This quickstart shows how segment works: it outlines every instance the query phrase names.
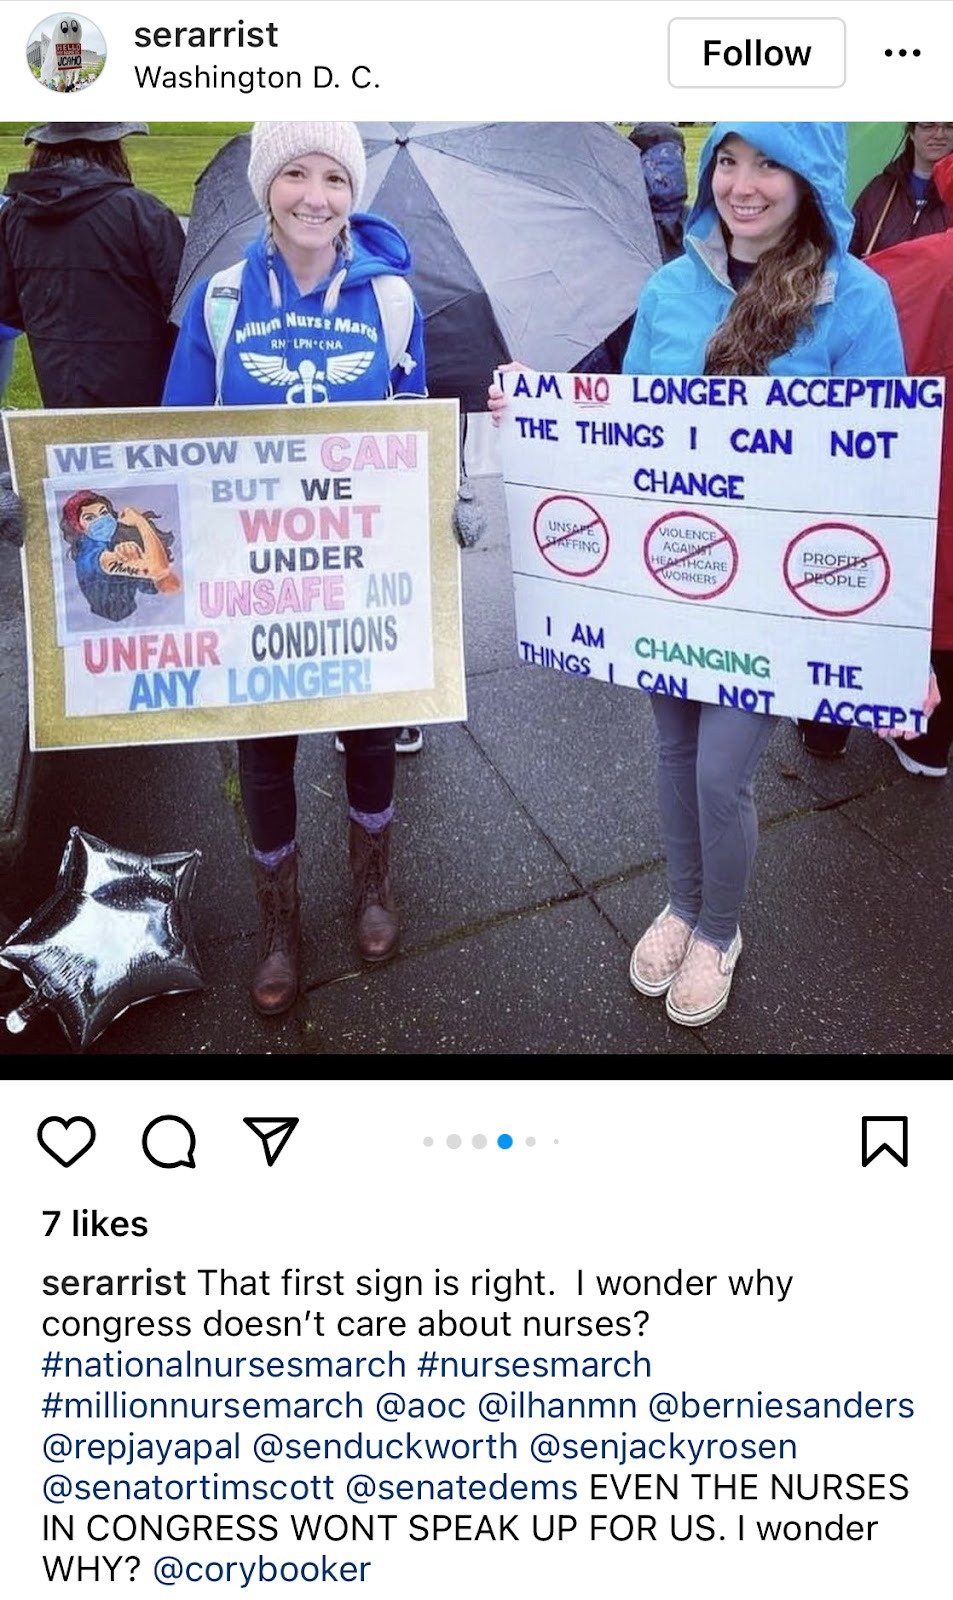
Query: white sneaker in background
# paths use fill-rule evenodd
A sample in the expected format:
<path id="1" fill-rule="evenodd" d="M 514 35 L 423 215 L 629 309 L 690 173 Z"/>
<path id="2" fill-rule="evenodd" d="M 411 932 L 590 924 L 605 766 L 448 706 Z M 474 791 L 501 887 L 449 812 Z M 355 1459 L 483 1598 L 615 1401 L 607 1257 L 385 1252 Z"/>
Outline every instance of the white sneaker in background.
<path id="1" fill-rule="evenodd" d="M 937 779 L 947 777 L 948 771 L 947 766 L 939 767 L 926 765 L 915 760 L 904 747 L 903 742 L 887 736 L 885 742 L 891 749 L 904 769 L 911 774 Z"/>

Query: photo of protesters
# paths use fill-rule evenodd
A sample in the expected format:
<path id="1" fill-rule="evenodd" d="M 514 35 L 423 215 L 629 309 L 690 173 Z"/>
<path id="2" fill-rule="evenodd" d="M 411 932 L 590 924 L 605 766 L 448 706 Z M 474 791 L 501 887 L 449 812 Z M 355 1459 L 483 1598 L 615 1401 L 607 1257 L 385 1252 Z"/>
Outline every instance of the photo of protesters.
<path id="1" fill-rule="evenodd" d="M 953 1052 L 953 1017 L 943 980 L 953 878 L 948 843 L 951 666 L 948 425 L 932 462 L 940 488 L 936 583 L 910 624 L 928 681 L 901 709 L 919 722 L 880 739 L 858 719 L 815 720 L 626 689 L 599 675 L 599 601 L 580 609 L 571 649 L 514 636 L 512 540 L 497 434 L 473 404 L 463 438 L 489 531 L 484 548 L 460 551 L 468 719 L 428 722 L 424 760 L 397 764 L 392 728 L 367 747 L 333 706 L 314 719 L 326 737 L 268 736 L 248 704 L 246 734 L 153 744 L 144 717 L 142 747 L 41 750 L 30 827 L 30 873 L 4 892 L 19 916 L 52 876 L 64 829 L 77 823 L 146 851 L 198 844 L 217 862 L 252 856 L 254 887 L 226 869 L 198 906 L 201 935 L 221 956 L 197 1026 L 182 1018 L 167 1042 L 150 1007 L 117 1022 L 130 1049 L 345 1053 L 827 1054 Z M 0 327 L 6 359 L 5 409 L 52 413 L 141 408 L 195 411 L 195 434 L 222 437 L 221 406 L 270 406 L 290 437 L 300 403 L 427 404 L 428 326 L 439 309 L 418 293 L 423 252 L 434 282 L 460 246 L 443 218 L 412 246 L 383 180 L 365 214 L 359 200 L 385 124 L 262 123 L 239 122 L 0 124 L 5 170 L 0 218 Z M 643 285 L 580 352 L 578 377 L 688 375 L 900 382 L 947 373 L 953 123 L 881 124 L 875 152 L 853 181 L 850 123 L 601 122 L 631 158 L 631 184 L 654 252 Z M 77 655 L 101 632 L 104 664 L 126 653 L 151 677 L 194 628 L 188 539 L 203 536 L 173 480 L 116 482 L 79 460 L 48 489 L 43 555 L 72 608 L 64 628 Z M 607 270 L 597 250 L 569 282 L 559 227 L 536 228 L 525 197 L 482 209 L 471 226 L 499 237 L 495 293 L 514 270 L 507 239 L 522 230 L 562 292 L 567 324 L 576 305 L 605 303 Z M 236 251 L 183 291 L 185 237 L 198 250 L 194 193 L 209 165 L 238 138 L 249 146 L 239 171 L 242 205 L 221 210 L 250 228 Z M 369 287 L 371 248 L 386 240 L 385 275 L 402 277 L 414 301 L 409 359 L 389 364 L 385 322 Z M 719 605 L 686 610 L 664 598 L 673 618 L 657 648 L 695 652 Z M 0 636 L 28 612 L 16 555 L 0 578 Z M 824 621 L 838 672 L 851 673 L 850 627 L 833 614 Z M 0 539 L 23 540 L 15 489 L 0 484 Z M 300 846 L 320 868 L 320 915 L 297 885 Z M 812 496 L 826 494 L 828 461 L 821 451 L 802 462 Z M 474 291 L 446 270 L 438 285 L 444 312 Z M 591 383 L 583 416 L 600 459 L 599 386 Z M 896 494 L 925 552 L 933 519 Z M 264 473 L 242 484 L 242 508 L 267 507 Z M 163 804 L 130 808 L 129 790 L 143 775 Z M 498 328 L 486 352 L 487 393 L 506 347 Z M 1 744 L 7 758 L 28 743 L 26 695 L 20 727 Z M 209 316 L 209 276 L 234 317 Z M 88 672 L 90 700 L 107 684 L 108 665 Z M 591 184 L 594 205 L 611 193 L 601 169 Z M 103 418 L 102 438 L 122 438 L 119 420 Z M 330 733 L 336 726 L 347 754 L 343 774 Z M 33 523 L 26 532 L 28 571 L 38 544 Z M 893 671 L 885 627 L 881 670 Z"/>
<path id="2" fill-rule="evenodd" d="M 103 35 L 95 22 L 75 11 L 56 13 L 43 19 L 32 29 L 27 45 L 26 55 L 27 65 L 34 78 L 45 88 L 55 93 L 73 93 L 84 90 L 97 81 L 106 63 L 106 45 Z"/>

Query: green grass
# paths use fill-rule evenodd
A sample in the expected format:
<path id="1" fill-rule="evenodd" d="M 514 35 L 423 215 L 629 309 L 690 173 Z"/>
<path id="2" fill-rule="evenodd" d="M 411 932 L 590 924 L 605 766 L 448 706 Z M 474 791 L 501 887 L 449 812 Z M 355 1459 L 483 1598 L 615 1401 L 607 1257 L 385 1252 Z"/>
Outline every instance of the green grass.
<path id="1" fill-rule="evenodd" d="M 190 211 L 195 180 L 218 150 L 235 134 L 248 131 L 252 123 L 211 122 L 195 123 L 174 123 L 152 122 L 148 137 L 132 136 L 126 142 L 125 147 L 137 185 L 155 194 L 179 214 Z M 31 124 L 0 122 L 0 170 L 5 176 L 28 165 L 29 148 L 22 144 L 22 135 Z M 711 124 L 683 124 L 690 184 L 694 182 L 698 153 Z M 621 132 L 627 133 L 632 124 L 617 124 Z"/>
<path id="2" fill-rule="evenodd" d="M 41 409 L 41 403 L 28 344 L 25 338 L 21 337 L 16 340 L 13 371 L 3 399 L 4 408 L 21 409 Z"/>
<path id="3" fill-rule="evenodd" d="M 241 808 L 240 782 L 238 772 L 232 769 L 226 772 L 222 781 L 222 792 L 227 803 L 237 810 Z"/>
<path id="4" fill-rule="evenodd" d="M 130 136 L 125 143 L 125 148 L 136 183 L 157 196 L 178 213 L 187 213 L 191 208 L 193 188 L 196 179 L 218 150 L 234 135 L 250 129 L 251 123 L 151 123 L 149 136 Z M 22 144 L 22 134 L 31 124 L 0 123 L 0 170 L 6 175 L 27 166 L 30 148 Z"/>
<path id="5" fill-rule="evenodd" d="M 697 123 L 682 127 L 686 142 L 686 163 L 689 186 L 689 197 L 693 199 L 696 190 L 698 161 L 703 145 L 712 126 L 712 123 Z"/>

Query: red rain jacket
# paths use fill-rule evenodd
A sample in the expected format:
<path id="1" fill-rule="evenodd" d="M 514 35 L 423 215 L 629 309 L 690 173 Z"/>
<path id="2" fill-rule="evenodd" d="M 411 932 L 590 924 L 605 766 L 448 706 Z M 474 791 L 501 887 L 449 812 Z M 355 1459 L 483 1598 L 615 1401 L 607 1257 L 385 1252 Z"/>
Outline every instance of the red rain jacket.
<path id="1" fill-rule="evenodd" d="M 932 642 L 935 649 L 953 650 L 953 226 L 944 232 L 899 244 L 866 257 L 867 264 L 887 280 L 898 315 L 908 372 L 913 375 L 942 375 L 947 379 L 942 444 Z M 953 216 L 953 154 L 936 163 L 933 176 L 938 189 Z"/>

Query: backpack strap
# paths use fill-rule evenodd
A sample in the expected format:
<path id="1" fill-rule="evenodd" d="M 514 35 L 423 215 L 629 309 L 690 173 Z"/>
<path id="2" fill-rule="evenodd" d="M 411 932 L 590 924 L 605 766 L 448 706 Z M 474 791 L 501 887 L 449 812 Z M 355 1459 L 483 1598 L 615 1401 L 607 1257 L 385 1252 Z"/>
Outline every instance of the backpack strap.
<path id="1" fill-rule="evenodd" d="M 385 339 L 390 371 L 398 367 L 408 374 L 415 369 L 416 362 L 409 352 L 415 309 L 413 294 L 406 279 L 393 274 L 384 274 L 371 278 Z M 241 284 L 245 263 L 243 259 L 212 276 L 207 284 L 204 305 L 205 328 L 215 360 L 215 404 L 220 405 L 226 346 L 236 319 L 241 296 Z"/>
<path id="2" fill-rule="evenodd" d="M 873 230 L 869 241 L 863 252 L 863 259 L 874 252 L 884 223 L 898 191 L 899 185 L 899 178 L 893 183 Z"/>
<path id="3" fill-rule="evenodd" d="M 241 285 L 245 261 L 241 260 L 213 275 L 206 286 L 204 305 L 204 318 L 206 331 L 215 360 L 215 405 L 222 405 L 222 386 L 226 346 L 236 318 L 241 296 Z"/>
<path id="4" fill-rule="evenodd" d="M 370 279 L 376 297 L 387 348 L 390 370 L 400 367 L 408 375 L 417 364 L 408 351 L 414 320 L 415 305 L 412 292 L 406 278 L 391 274 L 383 274 Z"/>

